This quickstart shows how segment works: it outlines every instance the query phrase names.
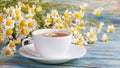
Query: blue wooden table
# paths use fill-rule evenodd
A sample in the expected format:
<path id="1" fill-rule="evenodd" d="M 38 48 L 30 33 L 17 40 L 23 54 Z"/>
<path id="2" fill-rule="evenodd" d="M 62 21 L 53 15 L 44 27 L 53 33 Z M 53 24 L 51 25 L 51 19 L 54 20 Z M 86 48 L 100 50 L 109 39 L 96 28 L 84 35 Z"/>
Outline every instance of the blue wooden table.
<path id="1" fill-rule="evenodd" d="M 3 57 L 5 56 L 0 55 L 0 68 L 77 68 L 75 67 L 82 68 L 120 68 L 120 24 L 117 24 L 115 28 L 116 28 L 114 33 L 109 34 L 109 38 L 110 38 L 108 42 L 107 43 L 105 42 L 101 42 L 98 40 L 99 41 L 95 44 L 90 44 L 85 47 L 87 50 L 87 54 L 82 58 L 71 61 L 67 63 L 61 64 L 51 65 L 43 64 L 33 60 L 22 57 L 17 51 L 17 55 L 16 53 L 15 56 L 7 57 Z M 106 30 L 106 26 L 105 28 L 102 29 L 105 30 Z M 100 38 L 100 37 L 101 36 L 97 37 Z"/>

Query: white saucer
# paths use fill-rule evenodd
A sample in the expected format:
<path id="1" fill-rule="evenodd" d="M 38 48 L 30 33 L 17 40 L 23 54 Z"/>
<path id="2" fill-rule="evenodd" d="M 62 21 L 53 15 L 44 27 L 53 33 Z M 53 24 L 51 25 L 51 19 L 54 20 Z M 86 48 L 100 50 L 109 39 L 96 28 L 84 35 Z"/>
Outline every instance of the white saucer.
<path id="1" fill-rule="evenodd" d="M 39 61 L 39 62 L 44 63 L 51 64 L 55 64 L 64 63 L 69 61 L 75 59 L 83 57 L 86 53 L 86 49 L 83 47 L 78 46 L 73 44 L 69 45 L 71 46 L 69 50 L 68 54 L 66 54 L 66 57 L 62 58 L 57 58 L 53 59 L 41 57 L 37 57 L 36 55 L 37 55 L 35 51 L 34 45 L 32 44 L 27 45 L 25 46 L 20 48 L 19 51 L 20 55 L 24 56 L 24 57 L 28 58 Z M 29 49 L 31 53 L 28 52 L 24 49 Z"/>

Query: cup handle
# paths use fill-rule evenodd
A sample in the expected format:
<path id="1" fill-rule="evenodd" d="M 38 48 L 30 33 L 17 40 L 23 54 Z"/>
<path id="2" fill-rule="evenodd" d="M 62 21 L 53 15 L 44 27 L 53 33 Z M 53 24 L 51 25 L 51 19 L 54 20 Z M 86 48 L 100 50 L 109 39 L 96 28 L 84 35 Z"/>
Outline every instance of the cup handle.
<path id="1" fill-rule="evenodd" d="M 26 46 L 25 45 L 24 43 L 27 41 L 30 41 L 30 43 L 34 43 L 32 42 L 32 38 L 31 37 L 24 39 L 22 42 L 22 47 Z"/>

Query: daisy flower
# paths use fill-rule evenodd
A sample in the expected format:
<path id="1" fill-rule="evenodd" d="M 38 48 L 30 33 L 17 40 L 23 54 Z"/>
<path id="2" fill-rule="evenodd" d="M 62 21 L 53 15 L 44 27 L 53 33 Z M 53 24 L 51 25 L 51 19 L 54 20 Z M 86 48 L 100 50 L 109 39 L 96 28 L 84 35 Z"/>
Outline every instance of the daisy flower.
<path id="1" fill-rule="evenodd" d="M 87 35 L 88 41 L 89 43 L 93 44 L 97 41 L 97 37 L 94 33 L 90 32 L 87 32 L 86 37 Z"/>
<path id="2" fill-rule="evenodd" d="M 8 16 L 8 17 L 3 19 L 4 24 L 8 30 L 10 27 L 10 29 L 14 28 L 14 25 L 15 21 L 11 18 L 13 17 Z"/>
<path id="3" fill-rule="evenodd" d="M 63 22 L 62 21 L 60 16 L 55 18 L 54 17 L 54 21 L 57 23 Z"/>
<path id="4" fill-rule="evenodd" d="M 32 7 L 29 12 L 30 13 L 35 14 L 35 10 L 36 6 L 34 5 L 32 5 Z"/>
<path id="5" fill-rule="evenodd" d="M 29 4 L 27 4 L 25 8 L 28 10 L 26 11 L 30 11 L 31 8 Z"/>
<path id="6" fill-rule="evenodd" d="M 52 18 L 54 18 L 58 16 L 59 15 L 57 10 L 53 10 L 52 8 L 51 13 Z"/>
<path id="7" fill-rule="evenodd" d="M 67 9 L 64 13 L 63 17 L 61 17 L 66 19 L 68 18 L 71 18 L 71 14 L 73 14 L 68 10 Z"/>
<path id="8" fill-rule="evenodd" d="M 102 35 L 102 41 L 103 41 L 107 42 L 109 39 L 108 35 L 105 33 Z"/>
<path id="9" fill-rule="evenodd" d="M 81 20 L 80 19 L 80 23 L 79 21 L 78 24 L 80 28 L 81 29 L 85 29 L 85 23 L 86 25 L 85 21 Z"/>
<path id="10" fill-rule="evenodd" d="M 5 32 L 5 36 L 8 38 L 12 38 L 13 30 L 13 29 L 8 28 L 7 30 L 7 28 L 3 31 Z"/>
<path id="11" fill-rule="evenodd" d="M 6 9 L 6 13 L 12 16 L 14 16 L 15 10 L 15 8 L 13 7 L 8 8 Z"/>
<path id="12" fill-rule="evenodd" d="M 18 39 L 14 42 L 19 45 L 21 44 L 21 39 L 20 38 L 16 38 Z"/>
<path id="13" fill-rule="evenodd" d="M 27 22 L 28 22 L 27 27 L 28 25 L 28 30 L 31 31 L 35 30 L 37 27 L 37 21 L 36 23 L 35 19 L 28 19 Z"/>
<path id="14" fill-rule="evenodd" d="M 15 10 L 16 17 L 17 15 L 21 15 L 21 7 L 20 7 L 16 5 Z"/>
<path id="15" fill-rule="evenodd" d="M 112 33 L 115 31 L 115 28 L 113 24 L 112 25 L 108 25 L 107 32 Z"/>
<path id="16" fill-rule="evenodd" d="M 74 16 L 76 20 L 77 23 L 82 17 L 83 19 L 84 13 L 85 12 L 79 11 L 81 12 L 76 12 L 75 11 Z"/>
<path id="17" fill-rule="evenodd" d="M 4 16 L 1 12 L 0 15 L 0 24 L 3 22 Z"/>
<path id="18" fill-rule="evenodd" d="M 102 28 L 104 24 L 104 22 L 100 22 L 97 26 L 97 33 L 100 33 Z"/>
<path id="19" fill-rule="evenodd" d="M 22 28 L 17 32 L 16 37 L 20 37 L 18 38 L 23 39 L 27 37 L 30 31 L 27 27 L 24 27 Z"/>
<path id="20" fill-rule="evenodd" d="M 38 6 L 36 9 L 37 12 L 41 12 L 43 10 L 42 7 L 43 6 Z"/>
<path id="21" fill-rule="evenodd" d="M 21 7 L 25 8 L 26 7 L 24 3 L 19 1 L 18 4 L 19 7 Z"/>
<path id="22" fill-rule="evenodd" d="M 10 47 L 7 45 L 7 46 L 2 48 L 1 53 L 2 55 L 9 56 L 13 55 L 13 53 Z"/>
<path id="23" fill-rule="evenodd" d="M 104 8 L 97 8 L 96 10 L 95 8 L 93 14 L 96 16 L 100 16 L 103 9 Z"/>
<path id="24" fill-rule="evenodd" d="M 29 12 L 30 13 L 26 14 L 26 18 L 31 19 L 32 19 L 35 14 L 33 14 Z"/>
<path id="25" fill-rule="evenodd" d="M 86 7 L 88 6 L 87 3 L 82 3 L 84 4 L 80 6 L 80 7 L 83 12 L 86 11 Z"/>
<path id="26" fill-rule="evenodd" d="M 2 33 L 0 33 L 0 40 L 3 40 L 4 41 L 6 36 L 5 36 L 4 32 Z"/>
<path id="27" fill-rule="evenodd" d="M 61 29 L 62 24 L 60 23 L 56 23 L 51 27 L 54 29 Z"/>
<path id="28" fill-rule="evenodd" d="M 51 19 L 50 14 L 47 14 L 47 16 L 45 20 L 45 26 L 49 26 L 52 22 L 52 17 Z"/>

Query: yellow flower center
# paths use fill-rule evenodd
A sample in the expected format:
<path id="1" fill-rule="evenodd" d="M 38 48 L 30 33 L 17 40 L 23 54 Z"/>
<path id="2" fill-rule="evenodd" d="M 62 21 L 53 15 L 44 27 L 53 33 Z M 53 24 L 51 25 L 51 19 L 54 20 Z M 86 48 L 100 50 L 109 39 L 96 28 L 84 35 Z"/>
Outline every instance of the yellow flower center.
<path id="1" fill-rule="evenodd" d="M 52 20 L 49 16 L 47 19 L 47 22 L 51 22 Z"/>
<path id="2" fill-rule="evenodd" d="M 13 11 L 10 9 L 9 12 L 11 15 Z"/>
<path id="3" fill-rule="evenodd" d="M 81 10 L 84 12 L 86 9 L 86 7 L 82 6 Z"/>
<path id="4" fill-rule="evenodd" d="M 60 29 L 61 28 L 58 24 L 56 27 L 56 29 Z"/>
<path id="5" fill-rule="evenodd" d="M 25 20 L 22 20 L 20 24 L 22 26 L 26 26 L 27 24 Z"/>
<path id="6" fill-rule="evenodd" d="M 33 15 L 35 13 L 35 9 L 33 7 L 31 11 L 32 13 Z"/>
<path id="7" fill-rule="evenodd" d="M 77 45 L 84 46 L 83 43 L 82 45 L 83 40 L 77 40 L 76 43 Z"/>
<path id="8" fill-rule="evenodd" d="M 56 22 L 59 23 L 61 22 L 61 18 L 57 18 Z"/>
<path id="9" fill-rule="evenodd" d="M 80 28 L 80 27 L 76 25 L 76 26 L 73 27 L 77 30 L 81 29 Z"/>
<path id="10" fill-rule="evenodd" d="M 107 42 L 109 39 L 107 35 L 105 38 L 105 42 Z"/>
<path id="11" fill-rule="evenodd" d="M 12 29 L 8 29 L 6 32 L 7 35 L 12 35 L 13 34 L 13 30 Z"/>
<path id="12" fill-rule="evenodd" d="M 64 22 L 62 25 L 62 29 L 66 29 Z"/>
<path id="13" fill-rule="evenodd" d="M 5 50 L 5 55 L 10 55 L 11 53 L 12 52 L 8 49 Z"/>
<path id="14" fill-rule="evenodd" d="M 64 15 L 65 18 L 68 18 L 69 16 L 68 12 L 67 14 L 66 12 Z"/>
<path id="15" fill-rule="evenodd" d="M 93 36 L 92 32 L 89 36 L 89 38 L 94 38 L 94 34 Z"/>
<path id="16" fill-rule="evenodd" d="M 33 16 L 28 16 L 28 18 L 33 18 Z"/>
<path id="17" fill-rule="evenodd" d="M 85 25 L 84 21 L 83 23 L 82 21 L 80 24 L 80 27 L 84 27 Z"/>
<path id="18" fill-rule="evenodd" d="M 75 16 L 77 19 L 81 19 L 82 18 L 82 14 L 80 13 L 76 13 Z"/>
<path id="19" fill-rule="evenodd" d="M 7 26 L 11 26 L 12 25 L 12 21 L 11 20 L 7 20 L 6 23 Z"/>
<path id="20" fill-rule="evenodd" d="M 0 40 L 4 37 L 2 36 L 4 35 L 0 34 Z"/>
<path id="21" fill-rule="evenodd" d="M 29 28 L 33 28 L 34 27 L 34 23 L 33 22 L 29 22 L 28 25 Z"/>
<path id="22" fill-rule="evenodd" d="M 39 10 L 42 11 L 42 7 L 40 6 L 39 5 Z"/>
<path id="23" fill-rule="evenodd" d="M 15 11 L 16 15 L 19 15 L 20 14 L 20 10 L 16 9 Z"/>
<path id="24" fill-rule="evenodd" d="M 11 42 L 9 46 L 9 47 L 14 48 L 15 47 L 15 43 L 13 42 Z"/>
<path id="25" fill-rule="evenodd" d="M 22 29 L 21 32 L 24 36 L 25 35 L 27 34 L 27 30 L 26 29 Z"/>
<path id="26" fill-rule="evenodd" d="M 20 5 L 21 7 L 25 7 L 25 4 L 21 2 Z"/>
<path id="27" fill-rule="evenodd" d="M 30 10 L 31 7 L 27 4 L 26 7 L 27 10 Z"/>
<path id="28" fill-rule="evenodd" d="M 19 38 L 17 41 L 17 44 L 21 44 L 21 40 Z"/>
<path id="29" fill-rule="evenodd" d="M 112 33 L 114 32 L 114 28 L 110 28 L 109 32 Z"/>
<path id="30" fill-rule="evenodd" d="M 101 14 L 101 10 L 98 10 L 95 15 L 98 16 L 102 15 Z"/>
<path id="31" fill-rule="evenodd" d="M 54 11 L 53 16 L 56 17 L 57 15 L 56 11 L 55 13 Z"/>
<path id="32" fill-rule="evenodd" d="M 3 20 L 4 16 L 0 16 L 0 24 Z"/>
<path id="33" fill-rule="evenodd" d="M 19 20 L 20 20 L 21 16 L 20 15 L 16 15 L 16 19 Z"/>

